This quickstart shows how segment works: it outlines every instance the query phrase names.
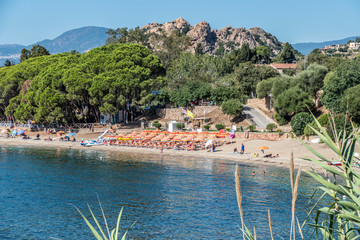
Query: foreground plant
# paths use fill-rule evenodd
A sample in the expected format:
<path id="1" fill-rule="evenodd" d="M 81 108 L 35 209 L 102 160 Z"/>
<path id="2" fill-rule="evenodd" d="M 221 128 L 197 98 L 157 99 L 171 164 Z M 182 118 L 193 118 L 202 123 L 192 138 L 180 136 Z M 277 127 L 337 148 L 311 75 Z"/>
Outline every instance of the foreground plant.
<path id="1" fill-rule="evenodd" d="M 295 215 L 296 203 L 297 198 L 298 194 L 299 180 L 300 180 L 301 170 L 299 169 L 295 180 L 294 177 L 294 167 L 293 154 L 291 154 L 290 169 L 290 179 L 292 191 L 292 204 L 291 219 L 290 240 L 295 239 L 296 229 Z M 248 240 L 257 240 L 256 230 L 255 226 L 253 233 L 246 225 L 243 218 L 242 199 L 240 179 L 239 168 L 236 164 L 235 177 L 235 183 L 237 199 L 238 206 L 240 214 L 242 238 Z M 270 210 L 268 210 L 269 232 L 269 237 L 273 240 L 273 235 L 271 217 Z M 300 234 L 303 240 L 302 227 L 299 223 L 297 219 L 298 230 Z"/>
<path id="2" fill-rule="evenodd" d="M 314 169 L 312 172 L 308 171 L 306 172 L 322 185 L 318 188 L 323 191 L 323 195 L 318 200 L 313 209 L 316 213 L 313 223 L 309 223 L 313 228 L 316 239 L 319 239 L 319 231 L 323 239 L 360 239 L 360 174 L 353 168 L 358 165 L 358 159 L 354 156 L 355 150 L 355 146 L 359 144 L 359 140 L 358 130 L 353 126 L 351 133 L 346 131 L 346 122 L 341 131 L 336 131 L 340 127 L 335 125 L 334 117 L 330 117 L 333 139 L 328 133 L 324 127 L 315 119 L 314 119 L 319 129 L 319 131 L 312 127 L 311 128 L 318 136 L 332 151 L 336 155 L 339 166 L 334 165 L 333 160 L 328 159 L 309 146 L 303 143 L 317 158 L 308 158 L 304 159 L 314 163 L 326 172 L 325 177 Z M 315 211 L 318 202 L 321 202 L 326 195 L 330 200 L 329 206 L 320 208 Z"/>
<path id="3" fill-rule="evenodd" d="M 99 200 L 99 205 L 101 210 L 105 225 L 106 229 L 106 235 L 105 233 L 100 225 L 91 208 L 88 203 L 87 205 L 90 212 L 97 227 L 100 232 L 100 234 L 95 228 L 83 214 L 76 206 L 74 206 L 78 212 L 79 212 L 83 219 L 86 223 L 97 240 L 118 240 L 120 236 L 119 234 L 119 230 L 120 222 L 123 210 L 123 206 L 121 209 L 118 216 L 117 221 L 116 228 L 115 228 L 110 232 L 107 222 L 106 217 L 104 212 L 100 201 Z M 121 236 L 121 240 L 125 240 L 128 232 L 128 230 L 131 229 L 135 222 L 134 222 L 131 226 L 130 228 L 126 230 L 124 234 Z"/>

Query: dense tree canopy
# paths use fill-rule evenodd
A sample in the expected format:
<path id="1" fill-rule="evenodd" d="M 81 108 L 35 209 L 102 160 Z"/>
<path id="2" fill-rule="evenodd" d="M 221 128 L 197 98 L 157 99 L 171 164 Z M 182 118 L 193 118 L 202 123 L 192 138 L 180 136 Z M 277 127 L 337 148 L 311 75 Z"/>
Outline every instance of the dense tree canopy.
<path id="1" fill-rule="evenodd" d="M 360 84 L 350 88 L 349 88 L 344 92 L 344 96 L 342 99 L 341 103 L 341 107 L 344 109 L 346 109 L 347 113 L 351 116 L 352 120 L 357 123 L 360 123 Z"/>
<path id="2" fill-rule="evenodd" d="M 263 80 L 266 79 L 273 77 L 279 76 L 279 74 L 276 70 L 271 67 L 263 66 L 256 66 L 252 64 L 247 63 L 245 64 L 240 64 L 235 70 L 234 74 L 234 78 L 235 82 L 239 84 L 241 86 L 242 90 L 245 95 L 250 96 L 256 92 L 256 85 Z"/>
<path id="3" fill-rule="evenodd" d="M 125 104 L 136 105 L 143 104 L 151 94 L 151 90 L 162 86 L 163 82 L 160 76 L 164 74 L 164 70 L 158 58 L 152 55 L 146 47 L 136 44 L 113 44 L 94 49 L 84 54 L 76 54 L 66 53 L 29 59 L 18 65 L 8 68 L 0 69 L 0 86 L 1 100 L 0 105 L 2 115 L 14 116 L 21 121 L 33 120 L 44 123 L 63 122 L 78 122 L 99 121 L 99 113 L 114 113 L 122 109 Z"/>
<path id="4" fill-rule="evenodd" d="M 298 87 L 293 87 L 286 90 L 282 93 L 278 95 L 274 103 L 274 110 L 282 116 L 285 117 L 293 115 L 294 113 L 305 112 L 313 108 L 314 104 L 309 94 L 303 91 Z"/>
<path id="5" fill-rule="evenodd" d="M 241 115 L 243 108 L 243 103 L 238 99 L 232 99 L 225 101 L 221 106 L 223 113 L 233 116 L 237 116 Z"/>
<path id="6" fill-rule="evenodd" d="M 133 29 L 129 29 L 125 27 L 123 28 L 117 28 L 116 30 L 112 29 L 109 29 L 106 33 L 109 35 L 107 41 L 106 39 L 106 44 L 123 43 L 137 43 L 149 47 L 148 41 L 150 36 L 147 34 L 145 29 L 140 29 L 140 27 L 137 27 Z"/>
<path id="7" fill-rule="evenodd" d="M 338 113 L 346 111 L 341 104 L 340 104 L 344 95 L 345 90 L 360 84 L 360 60 L 354 60 L 352 61 L 343 63 L 336 68 L 334 72 L 325 79 L 324 92 L 322 96 L 322 101 L 327 108 L 334 111 Z"/>
<path id="8" fill-rule="evenodd" d="M 326 67 L 325 67 L 315 63 L 310 65 L 307 69 L 301 72 L 295 79 L 295 80 L 300 86 L 300 88 L 307 92 L 313 99 L 317 99 L 317 92 L 321 89 L 322 89 L 324 83 L 324 79 L 328 71 Z"/>

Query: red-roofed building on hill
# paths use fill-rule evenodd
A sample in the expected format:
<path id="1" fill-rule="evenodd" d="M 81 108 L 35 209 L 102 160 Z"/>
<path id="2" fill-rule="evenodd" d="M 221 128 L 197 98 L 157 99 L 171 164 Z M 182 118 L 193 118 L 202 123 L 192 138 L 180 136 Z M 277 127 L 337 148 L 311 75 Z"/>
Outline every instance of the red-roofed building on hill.
<path id="1" fill-rule="evenodd" d="M 277 70 L 278 71 L 282 74 L 283 72 L 283 70 L 288 69 L 296 69 L 297 64 L 295 63 L 273 63 L 268 66 L 270 66 Z"/>

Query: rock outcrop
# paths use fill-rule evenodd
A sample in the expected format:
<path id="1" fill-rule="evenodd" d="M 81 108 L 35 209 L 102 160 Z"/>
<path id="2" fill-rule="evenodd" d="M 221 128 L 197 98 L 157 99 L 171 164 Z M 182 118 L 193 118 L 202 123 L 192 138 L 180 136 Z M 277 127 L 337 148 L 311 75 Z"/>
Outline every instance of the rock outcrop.
<path id="1" fill-rule="evenodd" d="M 149 24 L 142 27 L 149 33 L 159 35 L 165 33 L 170 35 L 173 30 L 178 30 L 182 33 L 190 37 L 191 41 L 191 47 L 188 51 L 194 52 L 197 45 L 200 43 L 204 53 L 215 54 L 219 48 L 223 48 L 223 50 L 229 52 L 235 49 L 239 49 L 243 43 L 248 43 L 250 48 L 253 48 L 264 45 L 269 46 L 273 54 L 276 55 L 281 51 L 283 44 L 274 36 L 258 27 L 254 27 L 248 30 L 244 28 L 233 28 L 230 26 L 223 28 L 219 30 L 215 29 L 211 29 L 210 24 L 205 21 L 199 23 L 192 27 L 187 21 L 182 18 L 175 19 L 176 20 L 162 24 L 156 23 Z"/>

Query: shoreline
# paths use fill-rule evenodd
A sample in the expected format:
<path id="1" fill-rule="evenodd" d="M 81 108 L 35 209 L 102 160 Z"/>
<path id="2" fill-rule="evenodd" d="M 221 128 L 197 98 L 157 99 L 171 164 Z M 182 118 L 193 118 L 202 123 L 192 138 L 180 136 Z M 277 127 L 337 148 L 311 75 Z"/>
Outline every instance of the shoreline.
<path id="1" fill-rule="evenodd" d="M 262 140 L 248 140 L 234 139 L 238 140 L 235 144 L 231 144 L 218 147 L 215 152 L 208 152 L 205 150 L 190 151 L 182 150 L 174 150 L 164 149 L 162 155 L 159 149 L 151 148 L 141 148 L 120 146 L 98 145 L 100 146 L 85 147 L 81 146 L 79 142 L 65 142 L 55 141 L 33 140 L 24 140 L 17 138 L 0 138 L 0 146 L 22 147 L 20 146 L 29 147 L 40 147 L 69 149 L 118 152 L 143 154 L 144 155 L 149 154 L 169 157 L 174 156 L 178 157 L 180 156 L 198 158 L 209 158 L 215 160 L 227 160 L 242 164 L 253 165 L 254 167 L 267 166 L 286 168 L 290 168 L 290 158 L 291 150 L 289 153 L 287 158 L 286 156 L 286 152 L 282 152 L 279 158 L 272 158 L 254 157 L 252 152 L 245 151 L 244 155 L 232 153 L 234 147 L 238 147 L 238 145 L 242 143 L 247 146 L 248 149 L 252 149 L 250 145 L 258 145 L 264 143 L 282 146 L 283 150 L 289 150 L 289 146 L 284 146 L 293 144 L 300 141 L 296 140 L 268 141 Z M 322 169 L 311 163 L 311 162 L 301 159 L 307 156 L 297 156 L 294 151 L 294 161 L 296 169 L 308 170 L 312 170 L 312 167 L 316 169 Z M 280 152 L 277 148 L 275 152 Z M 270 147 L 271 149 L 275 147 Z"/>

